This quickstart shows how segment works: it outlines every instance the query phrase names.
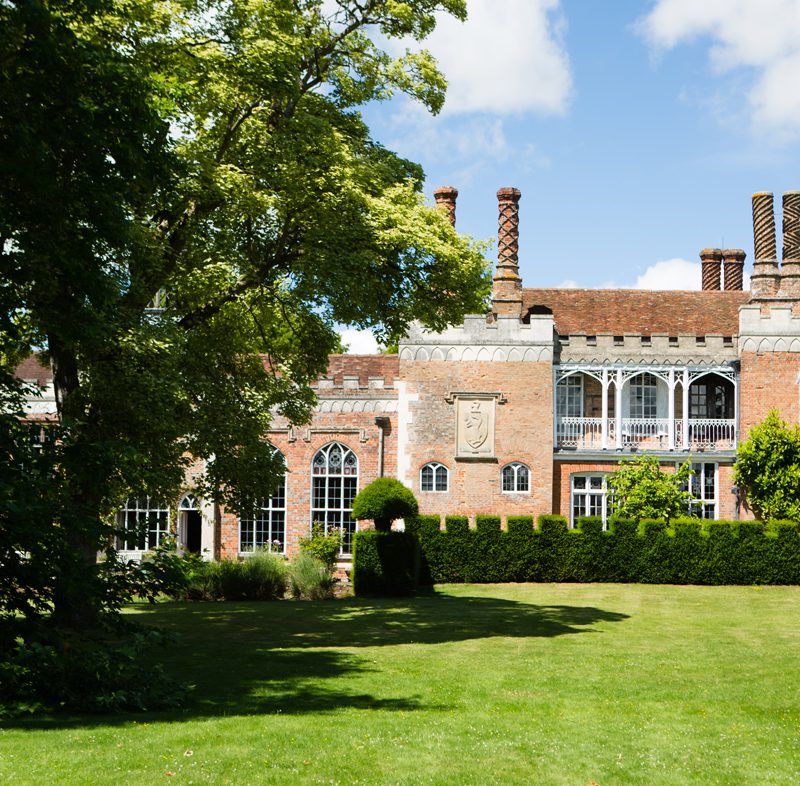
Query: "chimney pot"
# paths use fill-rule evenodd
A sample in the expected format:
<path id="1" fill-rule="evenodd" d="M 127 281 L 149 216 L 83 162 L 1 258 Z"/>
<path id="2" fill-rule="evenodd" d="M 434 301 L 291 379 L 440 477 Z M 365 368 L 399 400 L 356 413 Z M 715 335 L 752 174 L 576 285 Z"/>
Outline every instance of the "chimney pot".
<path id="1" fill-rule="evenodd" d="M 700 251 L 700 257 L 702 265 L 702 291 L 719 291 L 721 288 L 721 265 L 723 256 L 721 250 L 717 248 L 706 248 Z"/>
<path id="2" fill-rule="evenodd" d="M 443 186 L 434 190 L 434 196 L 437 206 L 442 206 L 447 209 L 450 222 L 454 228 L 456 224 L 456 200 L 459 192 L 455 187 L 449 186 Z"/>
<path id="3" fill-rule="evenodd" d="M 724 271 L 724 289 L 727 291 L 741 291 L 743 288 L 743 277 L 744 263 L 746 256 L 746 252 L 741 249 L 726 249 L 722 251 Z"/>
<path id="4" fill-rule="evenodd" d="M 793 300 L 800 299 L 800 191 L 790 191 L 783 194 L 783 250 L 780 274 L 780 285 L 778 296 Z"/>
<path id="5" fill-rule="evenodd" d="M 518 271 L 519 219 L 519 200 L 522 196 L 518 188 L 505 187 L 498 190 L 497 195 L 499 212 L 498 229 L 498 255 L 497 270 L 493 280 L 492 306 L 495 314 L 520 317 L 522 308 L 522 284 Z"/>
<path id="6" fill-rule="evenodd" d="M 751 298 L 772 297 L 777 293 L 779 286 L 779 273 L 776 249 L 776 238 L 773 194 L 769 192 L 757 192 L 752 195 L 752 205 L 754 236 L 754 246 L 755 256 L 753 272 L 751 279 Z"/>

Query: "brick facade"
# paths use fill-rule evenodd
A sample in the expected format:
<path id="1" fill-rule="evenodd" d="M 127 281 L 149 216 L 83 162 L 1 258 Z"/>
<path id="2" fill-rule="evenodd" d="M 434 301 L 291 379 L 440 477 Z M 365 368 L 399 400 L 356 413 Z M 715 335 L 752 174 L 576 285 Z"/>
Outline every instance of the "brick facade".
<path id="1" fill-rule="evenodd" d="M 287 459 L 285 549 L 290 556 L 311 527 L 312 462 L 317 451 L 335 441 L 350 449 L 358 459 L 358 490 L 382 474 L 397 477 L 414 490 L 424 514 L 498 515 L 559 513 L 571 517 L 571 481 L 576 474 L 610 474 L 621 458 L 652 450 L 666 469 L 688 459 L 714 468 L 716 517 L 749 516 L 738 504 L 732 481 L 736 444 L 775 407 L 790 424 L 800 422 L 800 296 L 797 284 L 800 263 L 792 257 L 781 267 L 776 259 L 771 194 L 755 194 L 756 255 L 752 291 L 741 291 L 742 251 L 704 249 L 705 288 L 701 291 L 525 289 L 518 274 L 519 191 L 500 189 L 500 251 L 490 311 L 465 317 L 463 323 L 434 335 L 414 325 L 401 342 L 397 356 L 332 355 L 327 373 L 317 383 L 318 404 L 311 424 L 295 427 L 277 417 L 268 437 Z M 228 558 L 240 554 L 239 523 L 234 515 L 201 500 L 204 546 L 209 556 Z M 46 389 L 44 399 L 32 400 L 28 414 L 33 420 L 51 417 L 52 376 L 31 357 L 16 372 Z M 512 461 L 529 469 L 529 490 L 522 492 L 502 491 L 501 470 Z M 447 467 L 447 491 L 421 491 L 419 470 L 430 461 Z M 448 187 L 436 195 L 454 222 L 456 190 Z M 724 289 L 718 269 L 724 260 Z M 468 433 L 479 436 L 465 448 Z M 791 249 L 800 248 L 800 229 Z"/>

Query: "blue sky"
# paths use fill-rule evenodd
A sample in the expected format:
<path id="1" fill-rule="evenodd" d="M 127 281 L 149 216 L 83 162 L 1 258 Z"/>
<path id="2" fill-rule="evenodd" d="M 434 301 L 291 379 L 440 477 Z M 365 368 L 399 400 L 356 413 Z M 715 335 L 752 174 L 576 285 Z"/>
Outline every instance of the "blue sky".
<path id="1" fill-rule="evenodd" d="M 458 187 L 457 228 L 479 238 L 496 237 L 496 189 L 504 185 L 520 188 L 520 270 L 525 286 L 700 288 L 698 251 L 706 246 L 744 247 L 752 264 L 751 193 L 762 190 L 780 192 L 800 188 L 800 0 L 493 0 L 468 0 L 470 19 L 464 24 L 445 18 L 424 45 L 436 56 L 450 84 L 445 110 L 435 119 L 402 98 L 368 108 L 364 114 L 377 140 L 424 165 L 428 198 L 438 184 Z M 351 337 L 352 350 L 369 348 Z"/>

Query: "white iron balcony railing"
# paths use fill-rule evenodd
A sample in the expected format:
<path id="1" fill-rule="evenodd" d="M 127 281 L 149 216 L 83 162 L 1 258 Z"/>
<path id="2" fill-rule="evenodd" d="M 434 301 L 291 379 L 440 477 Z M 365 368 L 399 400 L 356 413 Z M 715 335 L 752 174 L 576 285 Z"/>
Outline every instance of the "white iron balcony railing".
<path id="1" fill-rule="evenodd" d="M 727 450 L 736 448 L 736 423 L 734 419 L 690 419 L 687 421 L 688 427 L 688 442 L 687 447 L 691 450 Z M 679 448 L 684 446 L 683 431 L 683 421 L 679 419 L 676 423 L 676 444 Z"/>
<path id="2" fill-rule="evenodd" d="M 635 446 L 650 447 L 667 447 L 669 438 L 669 420 L 665 418 L 621 418 L 622 447 L 626 448 Z"/>
<path id="3" fill-rule="evenodd" d="M 559 446 L 580 449 L 600 449 L 602 445 L 602 418 L 592 418 L 565 416 L 557 419 L 557 442 Z"/>
<path id="4" fill-rule="evenodd" d="M 603 418 L 565 416 L 556 418 L 556 447 L 576 450 L 627 449 L 723 450 L 733 450 L 736 446 L 736 421 L 732 419 L 675 419 L 670 434 L 670 420 L 666 418 L 608 418 L 604 424 Z M 619 441 L 617 437 L 617 426 L 618 422 L 620 431 Z M 684 440 L 684 430 L 687 436 Z"/>

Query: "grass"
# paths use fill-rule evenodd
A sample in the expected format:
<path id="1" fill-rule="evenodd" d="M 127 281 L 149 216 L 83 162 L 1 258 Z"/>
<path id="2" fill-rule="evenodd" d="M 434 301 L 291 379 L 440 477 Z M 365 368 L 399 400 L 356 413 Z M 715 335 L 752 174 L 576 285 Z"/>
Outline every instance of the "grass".
<path id="1" fill-rule="evenodd" d="M 450 585 L 414 599 L 216 604 L 169 604 L 133 610 L 141 620 L 176 632 L 181 639 L 167 654 L 170 671 L 196 685 L 190 705 L 181 711 L 134 716 L 29 719 L 0 727 L 0 784 L 545 784 L 617 786 L 621 784 L 785 785 L 800 782 L 800 691 L 798 676 L 800 587 L 689 587 L 622 585 Z"/>

